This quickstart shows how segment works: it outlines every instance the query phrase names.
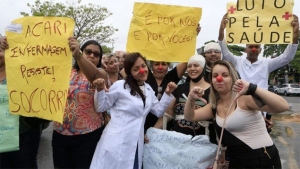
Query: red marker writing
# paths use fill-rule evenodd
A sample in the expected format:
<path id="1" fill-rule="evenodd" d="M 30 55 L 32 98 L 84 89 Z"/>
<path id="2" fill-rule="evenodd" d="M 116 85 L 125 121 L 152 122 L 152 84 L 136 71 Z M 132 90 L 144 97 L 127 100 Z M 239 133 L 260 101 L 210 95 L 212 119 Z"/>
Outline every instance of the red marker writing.
<path id="1" fill-rule="evenodd" d="M 218 75 L 216 79 L 217 81 L 218 82 L 222 82 L 223 80 L 223 78 L 220 74 L 219 77 Z"/>
<path id="2" fill-rule="evenodd" d="M 141 68 L 139 70 L 139 74 L 144 75 L 145 71 L 145 69 Z"/>

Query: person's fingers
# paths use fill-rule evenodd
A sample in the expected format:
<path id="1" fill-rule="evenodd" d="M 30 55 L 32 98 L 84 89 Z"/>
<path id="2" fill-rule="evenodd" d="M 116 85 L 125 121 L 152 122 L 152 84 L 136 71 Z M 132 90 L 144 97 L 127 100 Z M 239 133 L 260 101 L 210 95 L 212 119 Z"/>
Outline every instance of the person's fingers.
<path id="1" fill-rule="evenodd" d="M 145 134 L 144 137 L 144 143 L 149 143 L 149 140 Z"/>
<path id="2" fill-rule="evenodd" d="M 203 101 L 206 105 L 207 103 L 207 102 L 204 98 L 200 97 L 199 100 Z"/>
<path id="3" fill-rule="evenodd" d="M 109 88 L 108 90 L 106 86 L 105 83 L 103 83 L 105 92 L 109 92 Z"/>

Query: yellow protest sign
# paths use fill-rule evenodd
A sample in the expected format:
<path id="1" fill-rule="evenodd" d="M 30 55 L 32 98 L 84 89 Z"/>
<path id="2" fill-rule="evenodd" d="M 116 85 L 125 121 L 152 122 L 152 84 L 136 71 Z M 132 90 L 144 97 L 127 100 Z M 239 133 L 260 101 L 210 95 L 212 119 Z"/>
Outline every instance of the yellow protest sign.
<path id="1" fill-rule="evenodd" d="M 240 0 L 235 3 L 231 2 L 227 4 L 228 20 L 226 31 L 226 37 L 227 43 L 236 44 L 288 44 L 292 43 L 293 37 L 293 27 L 291 26 L 291 22 L 293 19 L 293 7 L 294 3 L 293 0 Z"/>
<path id="2" fill-rule="evenodd" d="M 166 5 L 146 3 L 136 3 L 134 5 L 134 9 L 129 31 L 128 35 L 127 46 L 126 48 L 128 52 L 139 52 L 149 60 L 175 62 L 186 62 L 191 56 L 195 54 L 196 42 L 197 32 L 196 34 L 196 29 L 200 20 L 202 12 L 202 8 Z"/>
<path id="3" fill-rule="evenodd" d="M 68 45 L 68 37 L 73 36 L 74 28 L 74 22 L 72 18 L 56 17 L 24 17 L 14 20 L 6 29 L 6 35 L 9 46 L 9 49 L 5 53 L 5 58 L 10 111 L 13 114 L 18 114 L 24 116 L 35 117 L 62 122 L 68 91 L 72 62 L 72 55 Z"/>

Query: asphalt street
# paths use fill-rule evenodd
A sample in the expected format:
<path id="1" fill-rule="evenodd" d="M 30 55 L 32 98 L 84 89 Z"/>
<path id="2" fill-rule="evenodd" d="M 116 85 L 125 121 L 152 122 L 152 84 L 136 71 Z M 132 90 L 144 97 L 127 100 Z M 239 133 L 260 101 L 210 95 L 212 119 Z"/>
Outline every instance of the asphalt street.
<path id="1" fill-rule="evenodd" d="M 300 97 L 292 96 L 288 97 L 283 97 L 290 103 L 290 110 L 280 114 L 274 115 L 273 116 L 274 127 L 272 129 L 271 135 L 275 144 L 279 150 L 280 155 L 283 169 L 300 169 L 300 148 L 299 144 L 300 138 Z M 52 123 L 48 128 L 44 130 L 42 134 L 39 152 L 38 157 L 38 165 L 40 169 L 53 169 L 52 152 L 51 139 L 52 141 Z"/>

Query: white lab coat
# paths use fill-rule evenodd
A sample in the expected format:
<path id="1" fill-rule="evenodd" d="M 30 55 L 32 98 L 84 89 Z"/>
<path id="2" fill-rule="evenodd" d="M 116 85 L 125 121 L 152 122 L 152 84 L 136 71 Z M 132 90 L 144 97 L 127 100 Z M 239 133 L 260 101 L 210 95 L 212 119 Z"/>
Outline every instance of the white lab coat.
<path id="1" fill-rule="evenodd" d="M 97 112 L 102 112 L 108 109 L 110 109 L 111 118 L 104 131 L 99 142 L 98 143 L 94 154 L 90 168 L 93 169 L 133 169 L 134 162 L 137 145 L 138 145 L 138 149 L 139 169 L 142 165 L 142 160 L 144 140 L 144 125 L 147 114 L 151 112 L 157 116 L 161 117 L 174 97 L 164 94 L 159 102 L 149 84 L 145 83 L 145 87 L 144 94 L 146 98 L 146 104 L 144 108 L 143 102 L 139 95 L 133 97 L 130 93 L 130 89 L 127 84 L 124 90 L 124 80 L 119 80 L 112 85 L 109 89 L 109 92 L 105 93 L 104 90 L 95 93 L 94 101 Z"/>

